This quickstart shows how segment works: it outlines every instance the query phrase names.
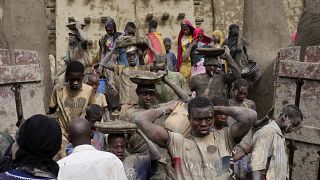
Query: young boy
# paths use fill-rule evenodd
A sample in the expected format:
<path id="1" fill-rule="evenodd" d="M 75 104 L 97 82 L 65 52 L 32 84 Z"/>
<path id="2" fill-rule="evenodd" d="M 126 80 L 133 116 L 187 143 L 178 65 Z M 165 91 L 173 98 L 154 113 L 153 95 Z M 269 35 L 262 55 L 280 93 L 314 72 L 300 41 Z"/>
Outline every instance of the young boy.
<path id="1" fill-rule="evenodd" d="M 100 106 L 104 112 L 103 117 L 103 122 L 108 121 L 110 120 L 110 116 L 107 107 L 108 104 L 107 103 L 105 95 L 97 92 L 97 89 L 99 85 L 99 78 L 97 74 L 90 74 L 88 78 L 88 80 L 87 84 L 92 87 L 95 93 L 94 96 L 96 103 L 96 104 Z"/>
<path id="2" fill-rule="evenodd" d="M 48 114 L 52 114 L 56 112 L 57 108 L 59 108 L 58 115 L 62 133 L 62 142 L 61 149 L 59 152 L 59 157 L 62 158 L 66 156 L 65 151 L 64 151 L 68 143 L 68 128 L 69 124 L 73 119 L 77 118 L 84 117 L 86 109 L 89 104 L 94 104 L 95 102 L 94 93 L 92 87 L 82 83 L 84 75 L 84 66 L 81 62 L 77 61 L 71 61 L 67 66 L 65 76 L 66 82 L 64 85 L 55 87 L 52 94 Z"/>
<path id="3" fill-rule="evenodd" d="M 101 107 L 99 105 L 95 104 L 90 104 L 86 110 L 86 114 L 85 118 L 89 121 L 90 125 L 91 125 L 92 133 L 91 145 L 95 147 L 97 150 L 101 150 L 102 151 L 106 150 L 105 135 L 97 130 L 94 126 L 95 122 L 97 122 L 101 121 L 103 115 L 103 111 Z M 73 147 L 71 143 L 67 146 L 66 150 L 66 154 L 69 155 L 73 152 Z"/>
<path id="4" fill-rule="evenodd" d="M 176 67 L 177 61 L 176 56 L 171 50 L 171 45 L 172 43 L 170 38 L 164 38 L 164 44 L 166 52 L 166 57 L 168 61 L 167 66 L 168 64 L 168 70 L 171 71 L 175 72 L 176 71 Z"/>
<path id="5" fill-rule="evenodd" d="M 128 146 L 126 138 L 124 134 L 118 134 L 112 133 L 108 135 L 108 140 L 109 152 L 110 152 L 116 155 L 123 163 L 125 170 L 128 179 L 150 179 L 151 176 L 156 172 L 157 168 L 157 161 L 160 159 L 161 155 L 159 151 L 155 145 L 139 130 L 138 131 L 138 132 L 146 142 L 149 148 L 150 152 L 150 154 L 143 155 L 133 154 L 129 154 L 126 150 L 127 144 Z"/>

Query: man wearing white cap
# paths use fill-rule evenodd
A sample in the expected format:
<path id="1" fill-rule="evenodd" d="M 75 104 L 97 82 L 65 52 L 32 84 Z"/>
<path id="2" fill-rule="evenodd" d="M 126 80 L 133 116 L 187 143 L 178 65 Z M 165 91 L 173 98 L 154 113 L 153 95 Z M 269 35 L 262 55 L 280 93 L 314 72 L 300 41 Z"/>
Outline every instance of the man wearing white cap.
<path id="1" fill-rule="evenodd" d="M 115 64 L 115 62 L 109 60 L 112 58 L 106 58 L 108 59 L 107 63 L 106 61 L 101 61 L 99 66 L 110 70 L 119 75 L 119 92 L 120 98 L 121 110 L 125 110 L 138 103 L 138 96 L 137 96 L 135 91 L 138 85 L 134 83 L 130 80 L 129 75 L 130 71 L 135 70 L 142 70 L 149 71 L 150 67 L 147 65 L 138 65 L 139 59 L 139 50 L 137 46 L 130 46 L 126 47 L 126 53 L 129 65 L 128 66 Z"/>

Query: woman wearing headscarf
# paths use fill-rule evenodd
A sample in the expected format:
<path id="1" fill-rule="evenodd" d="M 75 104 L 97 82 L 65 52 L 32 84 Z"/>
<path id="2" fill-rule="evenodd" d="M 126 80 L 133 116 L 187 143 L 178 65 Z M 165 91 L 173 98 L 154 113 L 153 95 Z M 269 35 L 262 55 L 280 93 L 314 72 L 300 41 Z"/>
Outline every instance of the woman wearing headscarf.
<path id="1" fill-rule="evenodd" d="M 218 48 L 222 48 L 224 41 L 224 36 L 222 31 L 220 30 L 215 30 L 213 33 L 213 43 L 212 47 Z"/>
<path id="2" fill-rule="evenodd" d="M 186 20 L 185 18 L 181 24 L 181 29 L 178 36 L 178 47 L 177 62 L 176 69 L 177 67 L 177 72 L 179 72 L 186 78 L 188 78 L 190 76 L 191 70 L 191 61 L 190 57 L 184 60 L 183 59 L 182 57 L 185 52 L 187 48 L 187 44 L 191 44 L 191 43 L 193 39 L 193 33 L 196 27 L 192 24 L 190 20 Z"/>
<path id="3" fill-rule="evenodd" d="M 105 24 L 105 29 L 107 33 L 108 34 L 103 35 L 99 40 L 99 50 L 100 60 L 102 60 L 105 55 L 113 48 L 115 41 L 118 37 L 122 35 L 122 33 L 121 32 L 117 32 L 117 27 L 114 19 L 112 18 L 108 18 Z"/>
<path id="4" fill-rule="evenodd" d="M 205 72 L 205 68 L 203 65 L 204 59 L 204 55 L 200 55 L 196 54 L 196 49 L 199 48 L 206 48 L 211 41 L 211 40 L 212 39 L 205 35 L 203 29 L 199 28 L 196 28 L 193 33 L 193 39 L 191 43 L 192 44 L 187 44 L 187 48 L 182 57 L 183 60 L 190 58 L 191 62 L 191 76 L 198 74 L 204 73 Z"/>
<path id="5" fill-rule="evenodd" d="M 220 30 L 215 30 L 213 33 L 213 39 L 211 44 L 210 45 L 211 47 L 218 48 L 222 48 L 223 46 L 224 40 L 224 36 L 222 31 Z M 219 57 L 219 60 L 221 67 L 218 67 L 217 71 L 223 71 L 224 73 L 228 73 L 228 65 L 226 61 L 227 60 L 220 59 Z"/>
<path id="6" fill-rule="evenodd" d="M 13 152 L 11 167 L 12 169 L 0 174 L 0 179 L 12 180 L 19 179 L 26 179 L 30 180 L 37 179 L 56 179 L 58 174 L 59 168 L 58 164 L 52 159 L 58 152 L 61 146 L 62 134 L 58 122 L 46 116 L 38 114 L 33 116 L 28 119 L 20 126 L 18 134 L 17 140 L 14 145 L 18 147 L 16 151 L 17 152 Z"/>

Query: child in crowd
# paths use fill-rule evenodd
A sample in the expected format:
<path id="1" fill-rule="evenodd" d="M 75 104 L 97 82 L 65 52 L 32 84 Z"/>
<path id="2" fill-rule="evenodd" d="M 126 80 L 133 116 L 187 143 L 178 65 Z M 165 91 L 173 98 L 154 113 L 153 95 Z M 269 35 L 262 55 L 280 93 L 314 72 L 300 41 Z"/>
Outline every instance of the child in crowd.
<path id="1" fill-rule="evenodd" d="M 95 101 L 96 99 L 96 104 L 100 106 L 102 109 L 104 111 L 102 120 L 105 122 L 110 120 L 109 110 L 108 112 L 107 105 L 108 105 L 106 99 L 105 95 L 97 92 L 97 91 L 99 84 L 99 78 L 97 74 L 90 74 L 88 78 L 88 80 L 87 84 L 93 88 L 95 93 L 94 95 Z"/>

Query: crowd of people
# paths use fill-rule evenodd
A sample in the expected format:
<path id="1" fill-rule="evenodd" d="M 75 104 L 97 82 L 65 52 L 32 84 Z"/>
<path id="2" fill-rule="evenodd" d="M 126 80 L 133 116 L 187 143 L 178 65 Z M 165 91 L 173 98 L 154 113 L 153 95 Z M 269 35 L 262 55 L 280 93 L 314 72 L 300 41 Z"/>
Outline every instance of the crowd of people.
<path id="1" fill-rule="evenodd" d="M 54 86 L 47 115 L 35 115 L 24 121 L 16 133 L 15 141 L 10 140 L 2 155 L 0 165 L 0 179 L 78 179 L 124 179 L 135 180 L 154 179 L 203 180 L 252 179 L 256 180 L 269 179 L 288 179 L 288 161 L 284 134 L 294 131 L 301 125 L 303 114 L 297 106 L 289 104 L 284 105 L 279 116 L 274 117 L 272 108 L 263 119 L 257 119 L 256 106 L 255 102 L 247 98 L 249 87 L 253 83 L 241 76 L 242 71 L 250 61 L 245 40 L 239 36 L 239 26 L 230 24 L 228 37 L 224 38 L 222 31 L 216 29 L 211 36 L 207 36 L 202 29 L 195 26 L 188 20 L 183 20 L 178 35 L 178 46 L 177 55 L 171 50 L 172 40 L 161 35 L 157 30 L 157 20 L 148 20 L 148 32 L 144 39 L 144 43 L 138 43 L 136 35 L 137 28 L 134 22 L 127 22 L 123 33 L 118 32 L 114 19 L 110 18 L 105 23 L 106 34 L 99 39 L 99 50 L 96 62 L 93 62 L 88 53 L 88 42 L 81 24 L 77 22 L 69 35 L 69 44 L 64 67 L 56 74 L 55 79 L 64 74 L 62 82 L 57 82 Z M 118 120 L 135 124 L 137 128 L 136 132 L 101 133 L 96 126 L 97 122 L 105 123 Z M 133 72 L 157 75 L 158 79 L 152 81 L 145 77 L 136 82 L 131 79 Z M 210 53 L 200 53 L 199 48 L 208 49 Z M 121 44 L 121 40 L 135 43 Z M 54 119 L 55 113 L 59 117 Z"/>

